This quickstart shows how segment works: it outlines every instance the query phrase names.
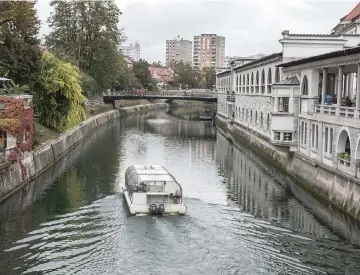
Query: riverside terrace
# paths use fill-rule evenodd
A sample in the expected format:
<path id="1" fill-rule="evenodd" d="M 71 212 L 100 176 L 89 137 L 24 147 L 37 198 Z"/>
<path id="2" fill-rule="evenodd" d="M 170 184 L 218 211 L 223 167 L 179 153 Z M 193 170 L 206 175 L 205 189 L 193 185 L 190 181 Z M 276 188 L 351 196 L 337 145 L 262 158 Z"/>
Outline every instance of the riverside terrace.
<path id="1" fill-rule="evenodd" d="M 201 89 L 187 90 L 182 91 L 176 90 L 171 90 L 156 92 L 142 92 L 142 93 L 126 91 L 110 91 L 103 93 L 103 97 L 104 103 L 110 103 L 114 104 L 115 100 L 122 100 L 143 99 L 154 100 L 161 99 L 165 99 L 167 103 L 175 100 L 189 100 L 194 101 L 213 102 L 217 102 L 217 93 L 210 90 Z"/>

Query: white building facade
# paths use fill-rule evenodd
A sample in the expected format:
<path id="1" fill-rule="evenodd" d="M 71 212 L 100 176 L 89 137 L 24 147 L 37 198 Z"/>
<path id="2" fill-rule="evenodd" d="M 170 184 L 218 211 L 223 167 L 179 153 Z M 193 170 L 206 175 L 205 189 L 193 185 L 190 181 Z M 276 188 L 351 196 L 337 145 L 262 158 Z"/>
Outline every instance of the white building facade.
<path id="1" fill-rule="evenodd" d="M 300 90 L 300 108 L 298 116 L 299 124 L 299 132 L 298 153 L 311 160 L 350 176 L 360 178 L 360 74 L 360 47 L 354 48 L 313 57 L 292 62 L 282 65 L 285 76 L 297 76 L 301 81 L 298 87 Z"/>
<path id="2" fill-rule="evenodd" d="M 231 69 L 222 71 L 217 75 L 218 103 L 218 114 L 231 121 L 237 126 L 247 130 L 268 141 L 275 146 L 294 152 L 298 151 L 299 129 L 299 122 L 298 118 L 300 107 L 304 110 L 306 102 L 302 102 L 300 96 L 300 76 L 296 74 L 283 76 L 281 64 L 317 55 L 355 47 L 360 41 L 360 36 L 335 34 L 327 35 L 316 35 L 292 34 L 288 31 L 283 31 L 280 41 L 283 50 L 279 53 L 272 54 L 238 66 L 233 62 Z M 347 76 L 347 82 L 353 83 L 354 76 Z M 308 83 L 315 83 L 314 79 L 310 78 Z M 309 107 L 314 105 L 315 99 Z"/>

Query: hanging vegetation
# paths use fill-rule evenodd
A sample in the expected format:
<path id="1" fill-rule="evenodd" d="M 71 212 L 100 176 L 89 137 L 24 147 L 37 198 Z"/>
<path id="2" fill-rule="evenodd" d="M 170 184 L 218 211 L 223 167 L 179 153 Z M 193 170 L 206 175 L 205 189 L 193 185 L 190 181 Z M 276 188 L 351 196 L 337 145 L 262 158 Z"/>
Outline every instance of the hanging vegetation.
<path id="1" fill-rule="evenodd" d="M 36 93 L 36 109 L 40 116 L 39 118 L 39 122 L 44 125 L 59 132 L 62 132 L 77 125 L 86 118 L 86 115 L 84 107 L 85 97 L 82 92 L 80 84 L 81 77 L 78 68 L 70 63 L 63 62 L 49 52 L 45 51 L 42 56 L 42 68 L 40 78 L 41 87 L 40 91 Z"/>
<path id="2" fill-rule="evenodd" d="M 8 160 L 12 163 L 19 163 L 21 167 L 23 179 L 27 175 L 27 171 L 25 167 L 22 162 L 22 157 L 24 152 L 32 150 L 34 131 L 33 109 L 32 104 L 27 108 L 24 108 L 24 100 L 5 96 L 0 96 L 0 103 L 2 107 L 0 114 L 0 129 L 12 135 L 16 140 L 16 147 L 9 153 Z"/>

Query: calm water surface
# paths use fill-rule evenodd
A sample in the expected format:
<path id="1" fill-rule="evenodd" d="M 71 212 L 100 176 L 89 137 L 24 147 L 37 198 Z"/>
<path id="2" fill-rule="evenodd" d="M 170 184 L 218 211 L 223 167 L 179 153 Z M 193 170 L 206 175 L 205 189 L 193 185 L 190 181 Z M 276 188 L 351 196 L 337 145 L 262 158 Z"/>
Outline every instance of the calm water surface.
<path id="1" fill-rule="evenodd" d="M 190 274 L 360 274 L 360 236 L 359 225 L 340 213 L 321 203 L 305 192 L 270 164 L 260 159 L 244 146 L 234 146 L 215 130 L 209 122 L 189 121 L 178 119 L 179 109 L 174 112 L 149 114 L 123 120 L 107 125 L 97 131 L 39 178 L 0 206 L 0 274 Z M 185 201 L 188 207 L 188 215 L 181 217 L 129 216 L 121 191 L 126 168 L 132 164 L 164 164 L 183 186 Z"/>

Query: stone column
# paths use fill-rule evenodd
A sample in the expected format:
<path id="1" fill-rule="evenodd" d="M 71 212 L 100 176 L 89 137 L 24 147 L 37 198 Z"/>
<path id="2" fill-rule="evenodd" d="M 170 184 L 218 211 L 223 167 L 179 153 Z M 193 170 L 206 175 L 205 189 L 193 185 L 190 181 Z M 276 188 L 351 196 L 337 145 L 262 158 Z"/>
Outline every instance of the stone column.
<path id="1" fill-rule="evenodd" d="M 338 82 L 337 97 L 337 107 L 339 108 L 341 107 L 341 103 L 343 92 L 343 77 L 344 66 L 339 66 L 338 78 Z"/>
<path id="2" fill-rule="evenodd" d="M 360 63 L 358 63 L 357 66 L 357 77 L 356 94 L 356 109 L 358 110 L 360 107 Z"/>
<path id="3" fill-rule="evenodd" d="M 328 72 L 328 68 L 323 68 L 323 72 L 322 85 L 322 95 L 321 104 L 324 105 L 325 105 L 325 101 L 327 86 L 327 80 Z"/>
<path id="4" fill-rule="evenodd" d="M 348 77 L 349 75 L 348 74 L 344 74 L 344 79 L 343 84 L 344 82 L 343 87 L 343 96 L 341 97 L 346 98 L 344 97 L 348 96 L 348 81 L 349 77 Z"/>

